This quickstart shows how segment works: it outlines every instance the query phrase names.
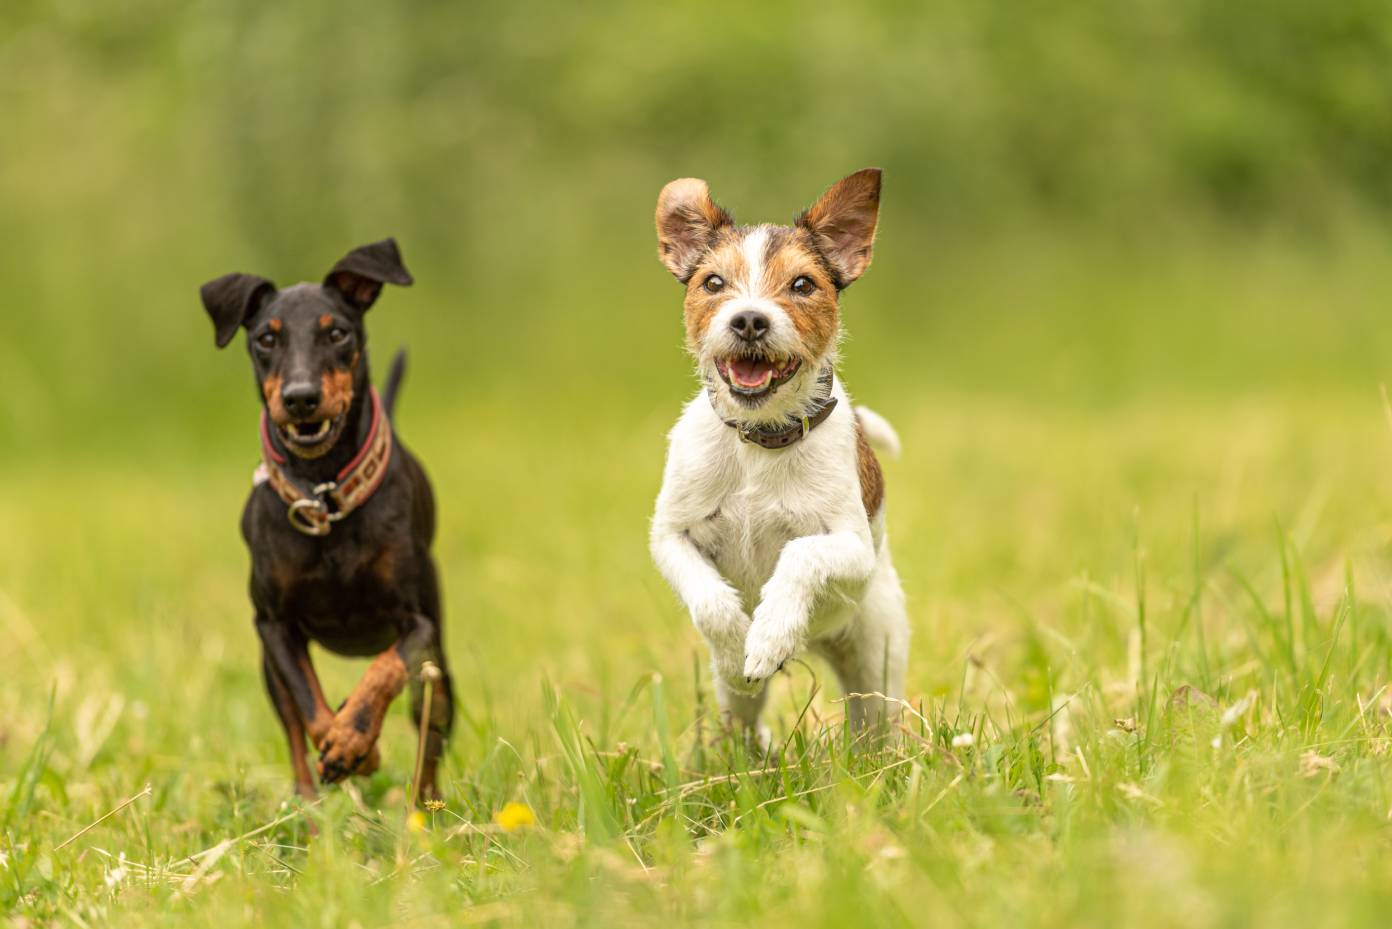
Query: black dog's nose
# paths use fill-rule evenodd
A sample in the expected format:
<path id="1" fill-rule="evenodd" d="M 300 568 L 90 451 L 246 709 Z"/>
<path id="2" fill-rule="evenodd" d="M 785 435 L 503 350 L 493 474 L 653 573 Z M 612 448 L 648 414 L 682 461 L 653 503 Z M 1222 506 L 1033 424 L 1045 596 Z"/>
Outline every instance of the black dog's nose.
<path id="1" fill-rule="evenodd" d="M 731 319 L 729 324 L 732 331 L 742 339 L 746 341 L 753 341 L 762 337 L 769 328 L 769 319 L 765 314 L 751 310 L 747 310 L 735 314 Z"/>
<path id="2" fill-rule="evenodd" d="M 281 400 L 286 410 L 292 417 L 301 418 L 307 418 L 313 415 L 317 410 L 321 401 L 321 393 L 319 387 L 311 382 L 295 384 L 284 387 L 281 392 Z"/>

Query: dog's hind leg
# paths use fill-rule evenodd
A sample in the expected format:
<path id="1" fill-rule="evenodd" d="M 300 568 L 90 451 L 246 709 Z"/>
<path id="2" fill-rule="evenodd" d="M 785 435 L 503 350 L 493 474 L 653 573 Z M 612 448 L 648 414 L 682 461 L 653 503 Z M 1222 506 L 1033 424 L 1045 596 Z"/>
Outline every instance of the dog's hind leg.
<path id="1" fill-rule="evenodd" d="M 753 740 L 760 751 L 768 750 L 771 739 L 771 733 L 768 727 L 760 723 L 760 716 L 767 701 L 768 691 L 767 686 L 754 695 L 739 692 L 731 688 L 716 675 L 715 680 L 715 688 L 718 705 L 726 722 L 732 725 L 737 733 Z"/>
<path id="2" fill-rule="evenodd" d="M 307 800 L 316 798 L 316 790 L 312 773 L 307 760 L 304 724 L 292 697 L 267 657 L 263 654 L 263 675 L 273 705 L 286 733 L 289 745 L 296 792 Z"/>
<path id="3" fill-rule="evenodd" d="M 439 760 L 453 725 L 454 703 L 451 677 L 437 639 L 427 658 L 438 668 L 441 676 L 431 685 L 430 713 L 422 762 L 419 794 L 422 799 L 437 799 L 439 795 L 437 781 Z M 411 676 L 411 717 L 419 734 L 424 707 L 426 681 L 422 673 L 417 672 Z"/>
<path id="4" fill-rule="evenodd" d="M 814 649 L 828 660 L 836 674 L 846 698 L 847 716 L 853 731 L 860 732 L 871 726 L 894 723 L 902 707 L 893 701 L 902 699 L 910 636 L 909 622 L 899 581 L 886 552 L 882 552 L 874 575 L 866 591 L 857 617 L 841 633 L 814 643 Z M 864 694 L 872 696 L 854 697 L 850 694 Z"/>
<path id="5" fill-rule="evenodd" d="M 430 714 L 421 764 L 419 794 L 420 799 L 438 799 L 438 764 L 453 725 L 454 703 L 452 680 L 444 653 L 442 638 L 443 624 L 437 571 L 433 560 L 427 560 L 427 570 L 424 577 L 423 607 L 427 617 L 427 627 L 422 630 L 421 655 L 419 662 L 410 664 L 413 670 L 410 681 L 411 695 L 411 716 L 419 737 L 427 681 L 422 672 L 423 661 L 433 662 L 439 672 L 439 678 L 431 685 Z"/>

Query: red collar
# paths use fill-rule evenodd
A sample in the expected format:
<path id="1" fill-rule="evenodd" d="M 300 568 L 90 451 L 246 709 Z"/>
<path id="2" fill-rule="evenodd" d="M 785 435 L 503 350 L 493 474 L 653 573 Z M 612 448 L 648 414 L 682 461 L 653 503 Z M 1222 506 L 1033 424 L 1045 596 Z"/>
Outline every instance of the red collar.
<path id="1" fill-rule="evenodd" d="M 260 425 L 263 460 L 257 472 L 257 483 L 264 479 L 289 507 L 287 515 L 290 522 L 299 532 L 314 536 L 324 536 L 330 532 L 332 525 L 366 503 L 384 480 L 391 457 L 393 442 L 389 420 L 385 417 L 377 391 L 371 388 L 372 419 L 368 437 L 351 461 L 339 472 L 335 480 L 319 484 L 306 493 L 282 468 L 288 460 L 271 443 L 269 417 L 263 408 Z"/>

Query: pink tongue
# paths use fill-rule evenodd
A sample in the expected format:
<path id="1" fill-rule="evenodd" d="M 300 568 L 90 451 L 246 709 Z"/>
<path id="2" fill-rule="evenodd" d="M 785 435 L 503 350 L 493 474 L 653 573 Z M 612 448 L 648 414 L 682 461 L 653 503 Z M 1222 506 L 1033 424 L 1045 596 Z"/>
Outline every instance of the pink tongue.
<path id="1" fill-rule="evenodd" d="M 742 386 L 758 386 L 763 383 L 766 373 L 771 370 L 771 366 L 766 362 L 754 359 L 741 358 L 731 361 L 730 369 L 733 379 Z"/>

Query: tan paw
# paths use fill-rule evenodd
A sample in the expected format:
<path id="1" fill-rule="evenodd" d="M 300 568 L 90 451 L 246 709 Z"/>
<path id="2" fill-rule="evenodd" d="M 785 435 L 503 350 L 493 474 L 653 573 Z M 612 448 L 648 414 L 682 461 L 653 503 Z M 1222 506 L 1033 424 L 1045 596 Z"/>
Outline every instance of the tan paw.
<path id="1" fill-rule="evenodd" d="M 376 770 L 380 763 L 380 757 L 376 742 L 380 729 L 380 720 L 373 719 L 371 713 L 357 713 L 346 707 L 347 712 L 340 712 L 320 744 L 320 756 L 317 766 L 320 780 L 325 783 L 335 783 L 353 774 L 366 774 Z"/>

